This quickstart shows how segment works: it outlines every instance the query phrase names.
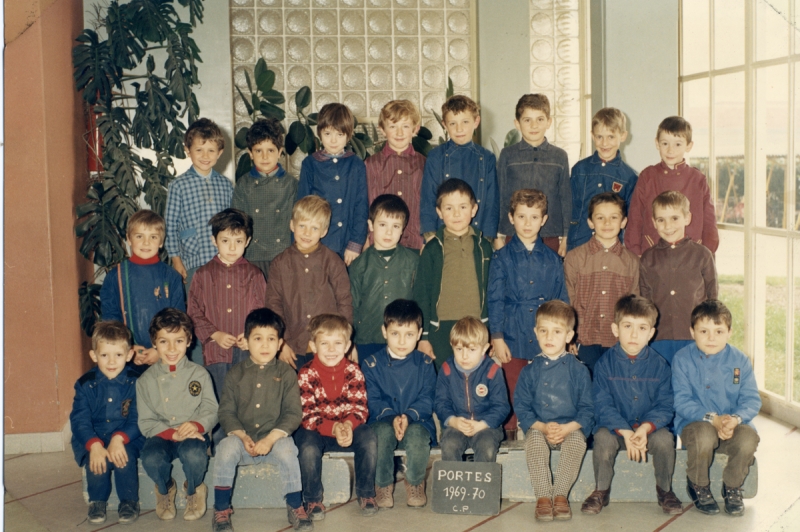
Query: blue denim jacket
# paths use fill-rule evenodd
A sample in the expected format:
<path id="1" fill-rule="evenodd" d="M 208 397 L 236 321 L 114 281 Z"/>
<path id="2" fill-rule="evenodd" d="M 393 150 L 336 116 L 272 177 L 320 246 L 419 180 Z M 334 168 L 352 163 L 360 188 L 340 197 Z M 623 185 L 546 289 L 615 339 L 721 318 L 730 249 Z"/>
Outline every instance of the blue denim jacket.
<path id="1" fill-rule="evenodd" d="M 472 142 L 459 146 L 451 140 L 430 151 L 427 157 L 423 175 L 421 195 L 420 213 L 421 229 L 422 233 L 434 232 L 443 224 L 436 212 L 437 188 L 446 180 L 450 178 L 462 179 L 472 187 L 479 207 L 477 214 L 471 223 L 476 232 L 481 231 L 486 238 L 492 239 L 497 235 L 499 213 L 498 188 L 496 169 L 496 158 L 492 152 Z"/>
<path id="2" fill-rule="evenodd" d="M 604 162 L 598 155 L 597 151 L 591 156 L 579 161 L 572 169 L 571 181 L 572 199 L 572 212 L 568 240 L 568 250 L 576 248 L 589 240 L 593 234 L 587 223 L 589 202 L 595 195 L 605 192 L 617 192 L 625 201 L 627 210 L 630 206 L 630 199 L 638 179 L 636 172 L 623 161 L 618 149 L 616 157 L 612 161 Z M 624 242 L 622 233 L 619 238 Z"/>

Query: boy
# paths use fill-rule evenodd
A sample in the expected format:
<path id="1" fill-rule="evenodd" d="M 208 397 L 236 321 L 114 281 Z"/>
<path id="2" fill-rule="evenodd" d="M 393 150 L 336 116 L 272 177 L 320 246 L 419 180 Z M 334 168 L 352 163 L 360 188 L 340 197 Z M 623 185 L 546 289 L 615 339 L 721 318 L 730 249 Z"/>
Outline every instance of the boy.
<path id="1" fill-rule="evenodd" d="M 598 362 L 594 373 L 593 394 L 595 419 L 593 461 L 596 489 L 583 503 L 581 511 L 587 514 L 597 514 L 608 504 L 614 464 L 619 448 L 627 449 L 628 460 L 645 461 L 649 452 L 655 468 L 657 501 L 665 514 L 682 514 L 681 502 L 671 489 L 675 460 L 675 442 L 669 426 L 673 416 L 673 399 L 670 368 L 666 361 L 646 344 L 654 334 L 658 311 L 651 301 L 632 294 L 619 299 L 614 308 L 614 322 L 611 327 L 619 342 L 602 356 Z"/>
<path id="2" fill-rule="evenodd" d="M 476 102 L 463 95 L 450 96 L 442 106 L 442 124 L 449 137 L 448 141 L 430 151 L 425 166 L 422 182 L 420 210 L 421 229 L 426 242 L 430 241 L 442 225 L 438 213 L 438 187 L 449 178 L 458 178 L 466 182 L 471 187 L 476 203 L 480 208 L 471 223 L 474 231 L 483 233 L 487 238 L 492 239 L 497 235 L 499 211 L 498 194 L 498 183 L 496 171 L 496 158 L 492 152 L 473 142 L 473 136 L 480 124 L 480 109 Z"/>
<path id="3" fill-rule="evenodd" d="M 135 385 L 138 373 L 126 368 L 126 362 L 130 361 L 134 353 L 131 347 L 131 333 L 122 323 L 115 321 L 103 321 L 96 324 L 92 337 L 92 349 L 88 355 L 98 365 L 83 375 L 75 384 L 75 395 L 70 421 L 72 432 L 71 442 L 75 458 L 79 466 L 86 468 L 87 489 L 89 496 L 88 520 L 92 525 L 106 522 L 106 505 L 111 492 L 111 475 L 113 470 L 119 503 L 118 510 L 120 524 L 134 523 L 139 515 L 139 487 L 137 462 L 144 440 L 137 424 Z"/>
<path id="4" fill-rule="evenodd" d="M 521 371 L 540 351 L 534 335 L 535 318 L 537 309 L 542 303 L 554 299 L 568 300 L 561 260 L 555 252 L 543 244 L 538 236 L 547 219 L 547 198 L 540 190 L 522 189 L 515 192 L 511 197 L 508 216 L 516 233 L 509 244 L 494 253 L 490 265 L 487 297 L 494 355 L 504 367 L 504 372 L 513 408 L 513 395 Z M 515 440 L 517 431 L 517 416 L 513 414 L 504 426 L 509 439 Z"/>
<path id="5" fill-rule="evenodd" d="M 312 520 L 324 520 L 323 489 L 321 478 L 322 456 L 324 452 L 354 450 L 355 487 L 362 516 L 372 516 L 378 512 L 375 499 L 375 480 L 377 445 L 375 434 L 370 426 L 365 423 L 368 415 L 366 390 L 364 377 L 357 364 L 343 358 L 351 345 L 352 326 L 344 317 L 332 314 L 322 314 L 313 318 L 308 326 L 311 336 L 310 346 L 314 354 L 313 360 L 301 368 L 298 375 L 302 406 L 302 423 L 294 435 L 295 442 L 299 450 L 303 495 L 307 512 Z"/>
<path id="6" fill-rule="evenodd" d="M 192 339 L 192 322 L 188 315 L 176 309 L 166 308 L 155 315 L 149 329 L 151 339 L 160 357 L 160 362 L 150 367 L 136 382 L 137 405 L 139 414 L 138 424 L 143 435 L 147 438 L 141 452 L 142 465 L 148 476 L 156 483 L 156 515 L 163 520 L 173 519 L 176 515 L 175 499 L 177 488 L 175 481 L 171 476 L 171 463 L 176 458 L 180 459 L 186 479 L 184 486 L 186 497 L 185 520 L 199 520 L 206 512 L 207 489 L 203 481 L 208 463 L 208 440 L 206 434 L 217 422 L 217 404 L 211 378 L 204 368 L 186 359 L 186 351 Z"/>
<path id="7" fill-rule="evenodd" d="M 230 523 L 232 490 L 237 466 L 270 463 L 280 468 L 289 522 L 295 530 L 313 530 L 313 524 L 308 517 L 302 504 L 302 490 L 297 448 L 290 436 L 300 425 L 302 414 L 299 389 L 295 373 L 288 365 L 275 359 L 282 343 L 285 326 L 283 320 L 269 308 L 260 308 L 249 313 L 244 324 L 244 337 L 250 354 L 248 359 L 238 364 L 228 372 L 219 408 L 219 418 L 223 433 L 228 435 L 217 447 L 214 469 L 215 497 L 213 531 L 233 530 Z"/>
<path id="8" fill-rule="evenodd" d="M 151 210 L 139 210 L 129 218 L 126 234 L 131 256 L 107 272 L 100 293 L 102 318 L 107 321 L 113 320 L 124 323 L 132 333 L 134 345 L 135 364 L 151 365 L 158 360 L 158 355 L 152 345 L 147 331 L 153 316 L 163 308 L 172 307 L 182 311 L 186 309 L 182 280 L 177 272 L 159 259 L 158 254 L 163 243 L 166 229 L 164 219 Z"/>
<path id="9" fill-rule="evenodd" d="M 366 177 L 366 169 L 363 161 L 354 152 L 344 149 L 354 134 L 354 118 L 349 108 L 340 103 L 325 104 L 320 110 L 317 119 L 317 132 L 323 147 L 303 160 L 297 194 L 297 200 L 309 195 L 317 195 L 327 200 L 331 206 L 330 229 L 323 239 L 323 244 L 342 257 L 347 267 L 359 255 L 366 240 L 367 232 L 368 204 Z"/>
<path id="10" fill-rule="evenodd" d="M 436 428 L 432 417 L 436 378 L 433 360 L 415 349 L 422 332 L 422 311 L 415 302 L 402 299 L 397 299 L 388 305 L 383 314 L 382 332 L 387 344 L 385 348 L 364 359 L 362 366 L 369 400 L 369 423 L 377 438 L 376 501 L 378 508 L 392 508 L 394 503 L 393 496 L 395 479 L 394 468 L 394 449 L 406 449 L 407 467 L 405 475 L 405 484 L 408 506 L 418 508 L 426 506 L 425 477 L 432 443 L 436 444 Z"/>
<path id="11" fill-rule="evenodd" d="M 399 244 L 418 252 L 424 244 L 420 228 L 420 194 L 423 172 L 426 161 L 425 157 L 413 149 L 412 140 L 420 128 L 421 118 L 419 112 L 412 102 L 405 100 L 393 100 L 386 104 L 380 111 L 378 127 L 386 138 L 386 143 L 382 149 L 365 160 L 368 192 L 368 199 L 371 205 L 379 195 L 395 194 L 404 199 L 410 212 L 406 222 L 406 229 Z"/>
<path id="12" fill-rule="evenodd" d="M 442 365 L 437 379 L 434 409 L 443 429 L 440 444 L 443 461 L 462 461 L 466 448 L 473 448 L 475 462 L 494 462 L 503 436 L 502 424 L 510 411 L 508 396 L 502 369 L 490 358 L 484 355 L 490 347 L 488 331 L 483 323 L 475 317 L 467 316 L 456 323 L 450 332 L 450 341 L 454 354 Z"/>
<path id="13" fill-rule="evenodd" d="M 483 322 L 488 321 L 487 293 L 489 264 L 492 253 L 491 243 L 470 225 L 479 209 L 472 188 L 463 180 L 451 178 L 440 185 L 437 191 L 436 212 L 444 224 L 424 247 L 419 261 L 414 287 L 414 299 L 422 308 L 424 319 L 423 334 L 418 349 L 436 360 L 437 369 L 453 354 L 450 342 L 450 331 L 456 322 L 466 316 L 479 316 Z"/>
<path id="14" fill-rule="evenodd" d="M 577 356 L 585 364 L 593 375 L 596 362 L 607 349 L 615 345 L 616 339 L 612 331 L 615 304 L 619 298 L 627 294 L 639 294 L 639 258 L 625 247 L 620 240 L 620 234 L 627 222 L 625 200 L 615 192 L 602 192 L 589 200 L 587 226 L 595 233 L 587 242 L 568 252 L 564 262 L 564 268 L 569 299 L 577 314 L 578 319 L 577 338 Z"/>
<path id="15" fill-rule="evenodd" d="M 552 124 L 549 99 L 543 94 L 527 94 L 520 98 L 516 107 L 515 127 L 520 131 L 523 141 L 503 149 L 500 156 L 497 175 L 500 194 L 500 212 L 507 212 L 513 192 L 520 189 L 534 189 L 543 191 L 548 200 L 549 208 L 550 224 L 544 228 L 541 235 L 543 243 L 564 258 L 566 254 L 572 204 L 569 177 L 569 166 L 567 153 L 562 149 L 550 144 L 544 136 Z M 495 243 L 497 250 L 505 244 L 506 235 L 511 235 L 512 225 L 507 221 L 501 218 L 498 238 Z"/>
<path id="16" fill-rule="evenodd" d="M 245 257 L 266 275 L 271 261 L 291 244 L 291 233 L 289 227 L 292 206 L 297 194 L 297 180 L 286 172 L 278 161 L 283 153 L 284 141 L 283 125 L 274 118 L 258 119 L 250 128 L 246 136 L 247 150 L 253 164 L 248 175 L 238 180 L 234 188 L 231 206 L 248 214 L 253 220 L 253 238 L 245 253 Z"/>
<path id="17" fill-rule="evenodd" d="M 646 168 L 640 175 L 630 202 L 628 230 L 625 235 L 625 245 L 633 252 L 640 256 L 649 248 L 655 246 L 658 236 L 656 231 L 647 220 L 653 215 L 651 208 L 653 200 L 660 194 L 669 190 L 679 191 L 688 198 L 692 215 L 691 224 L 687 229 L 687 235 L 694 241 L 705 246 L 714 254 L 719 244 L 719 237 L 716 225 L 715 210 L 706 178 L 699 170 L 687 164 L 683 156 L 692 149 L 692 131 L 690 123 L 677 115 L 664 119 L 658 127 L 656 143 L 661 159 L 661 163 Z"/>
<path id="18" fill-rule="evenodd" d="M 352 322 L 353 311 L 349 280 L 344 263 L 335 253 L 320 243 L 320 239 L 327 233 L 331 212 L 329 203 L 318 196 L 307 196 L 296 202 L 293 208 L 290 228 L 294 235 L 295 243 L 275 258 L 271 264 L 264 305 L 283 317 L 286 323 L 286 337 L 279 358 L 297 370 L 314 356 L 307 356 L 311 336 L 307 328 L 311 317 L 319 313 L 332 312 L 341 314 Z"/>
<path id="19" fill-rule="evenodd" d="M 741 351 L 727 343 L 731 334 L 732 315 L 728 308 L 719 300 L 707 300 L 695 307 L 691 314 L 691 332 L 695 343 L 679 351 L 674 360 L 672 380 L 675 396 L 675 427 L 687 451 L 687 491 L 699 511 L 706 514 L 716 514 L 720 510 L 710 490 L 709 467 L 716 452 L 728 455 L 728 461 L 723 471 L 723 495 L 726 513 L 736 516 L 744 515 L 741 487 L 747 475 L 760 439 L 752 422 L 760 410 L 761 402 L 751 362 Z"/>
<path id="20" fill-rule="evenodd" d="M 382 316 L 387 304 L 397 299 L 411 299 L 414 280 L 420 254 L 398 244 L 409 219 L 409 211 L 404 201 L 398 196 L 386 194 L 377 197 L 370 206 L 369 228 L 373 236 L 374 243 L 353 261 L 349 269 L 350 284 L 353 303 L 354 322 L 356 327 L 355 341 L 358 353 L 362 360 L 385 347 L 386 343 L 381 331 L 383 324 Z"/>
<path id="21" fill-rule="evenodd" d="M 570 182 L 572 194 L 572 212 L 568 242 L 568 251 L 580 246 L 591 239 L 593 228 L 587 222 L 591 215 L 587 208 L 591 199 L 598 194 L 613 192 L 618 194 L 624 200 L 625 212 L 629 209 L 631 196 L 638 179 L 636 172 L 621 159 L 620 145 L 627 140 L 626 117 L 619 109 L 608 107 L 599 110 L 592 118 L 592 137 L 595 147 L 595 154 L 578 162 L 572 169 Z"/>
<path id="22" fill-rule="evenodd" d="M 540 306 L 537 315 L 535 331 L 542 353 L 523 369 L 515 393 L 515 409 L 520 422 L 520 428 L 526 432 L 525 447 L 529 473 L 537 500 L 535 519 L 543 521 L 571 519 L 572 513 L 567 496 L 579 473 L 586 446 L 586 438 L 591 433 L 594 421 L 590 376 L 585 366 L 565 350 L 574 333 L 575 312 L 567 303 L 554 299 Z M 551 477 L 550 452 L 560 448 L 561 454 L 555 475 Z"/>
<path id="23" fill-rule="evenodd" d="M 641 257 L 639 286 L 641 295 L 653 301 L 659 310 L 660 318 L 656 339 L 652 347 L 671 364 L 675 353 L 680 349 L 691 343 L 689 317 L 693 308 L 705 299 L 716 299 L 718 289 L 714 259 L 710 250 L 695 242 L 685 234 L 686 227 L 693 221 L 687 196 L 675 191 L 667 191 L 657 196 L 653 202 L 653 224 L 657 230 L 660 239 L 654 247 L 647 249 Z"/>

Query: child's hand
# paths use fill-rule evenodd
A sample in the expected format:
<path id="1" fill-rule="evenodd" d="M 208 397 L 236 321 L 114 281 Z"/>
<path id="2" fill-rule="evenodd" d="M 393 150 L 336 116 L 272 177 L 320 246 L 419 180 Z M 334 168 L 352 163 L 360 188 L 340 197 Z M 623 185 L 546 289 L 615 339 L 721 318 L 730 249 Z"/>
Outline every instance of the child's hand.
<path id="1" fill-rule="evenodd" d="M 632 461 L 641 462 L 644 458 L 644 453 L 637 435 L 638 434 L 633 431 L 625 429 L 626 430 L 619 430 L 620 435 L 624 438 L 628 459 Z"/>
<path id="2" fill-rule="evenodd" d="M 96 442 L 90 447 L 89 466 L 91 472 L 96 475 L 104 474 L 107 469 L 106 461 L 109 459 L 108 451 L 104 448 L 102 443 Z"/>
<path id="3" fill-rule="evenodd" d="M 399 442 L 403 439 L 405 431 L 409 425 L 407 415 L 403 414 L 402 415 L 396 416 L 393 421 L 393 426 L 396 438 Z"/>
<path id="4" fill-rule="evenodd" d="M 501 365 L 510 362 L 512 357 L 510 350 L 504 340 L 505 339 L 498 338 L 491 341 L 495 357 L 496 357 Z"/>
<path id="5" fill-rule="evenodd" d="M 470 427 L 469 432 L 464 434 L 468 436 L 473 436 L 482 430 L 489 428 L 487 423 L 484 421 L 470 420 L 466 420 Z"/>
<path id="6" fill-rule="evenodd" d="M 353 435 L 352 424 L 349 420 L 344 422 L 340 422 L 335 424 L 333 428 L 333 433 L 336 438 L 338 444 L 342 447 L 349 447 L 352 443 Z"/>
<path id="7" fill-rule="evenodd" d="M 449 421 L 448 425 L 461 433 L 469 436 L 468 432 L 472 430 L 472 426 L 468 423 L 470 422 L 463 417 L 453 416 Z"/>
<path id="8" fill-rule="evenodd" d="M 196 425 L 190 421 L 188 421 L 181 424 L 176 431 L 173 436 L 173 441 L 183 441 L 187 439 L 193 438 L 198 439 L 203 439 L 203 435 L 199 433 Z"/>
<path id="9" fill-rule="evenodd" d="M 254 456 L 259 456 L 268 455 L 273 447 L 276 440 L 271 435 L 267 435 L 256 443 L 254 447 Z"/>
<path id="10" fill-rule="evenodd" d="M 558 255 L 563 258 L 566 255 L 567 251 L 567 237 L 565 236 L 560 238 L 559 246 L 558 251 Z"/>
<path id="11" fill-rule="evenodd" d="M 171 262 L 174 269 L 180 274 L 183 279 L 184 283 L 186 283 L 187 271 L 185 267 L 182 262 L 181 258 L 179 256 L 175 256 L 171 258 Z"/>
<path id="12" fill-rule="evenodd" d="M 493 244 L 494 250 L 498 250 L 502 249 L 505 245 L 506 241 L 505 242 L 505 237 L 499 237 L 499 236 L 493 240 Z"/>
<path id="13" fill-rule="evenodd" d="M 278 359 L 288 364 L 296 370 L 296 361 L 297 357 L 295 353 L 288 343 L 284 342 L 283 346 L 281 350 Z"/>
<path id="14" fill-rule="evenodd" d="M 360 254 L 361 253 L 358 253 L 348 249 L 349 250 L 345 250 L 344 257 L 343 256 L 346 266 L 350 266 L 350 265 L 354 259 L 355 260 Z"/>
<path id="15" fill-rule="evenodd" d="M 122 436 L 116 435 L 112 437 L 107 450 L 109 460 L 118 468 L 124 468 L 128 461 L 128 457 Z"/>
<path id="16" fill-rule="evenodd" d="M 157 362 L 160 358 L 155 348 L 145 348 L 142 346 L 134 346 L 134 351 L 135 355 L 133 360 L 135 365 L 151 365 Z"/>
<path id="17" fill-rule="evenodd" d="M 580 344 L 576 343 L 570 343 L 568 347 L 568 352 L 573 355 L 577 356 L 579 353 L 579 348 Z"/>
<path id="18" fill-rule="evenodd" d="M 563 442 L 563 437 L 561 437 L 560 425 L 555 422 L 549 422 L 545 425 L 545 429 L 544 433 L 546 438 L 549 443 L 555 445 L 559 444 Z"/>
<path id="19" fill-rule="evenodd" d="M 418 343 L 417 349 L 429 357 L 434 360 L 436 359 L 432 345 L 429 341 L 425 340 L 420 340 Z"/>
<path id="20" fill-rule="evenodd" d="M 244 337 L 244 333 L 242 333 L 236 337 L 236 346 L 240 349 L 244 351 L 248 351 L 249 350 L 247 341 Z"/>
<path id="21" fill-rule="evenodd" d="M 226 333 L 222 331 L 217 331 L 211 335 L 211 339 L 224 349 L 229 349 L 233 347 L 237 342 L 237 338 L 230 334 Z"/>

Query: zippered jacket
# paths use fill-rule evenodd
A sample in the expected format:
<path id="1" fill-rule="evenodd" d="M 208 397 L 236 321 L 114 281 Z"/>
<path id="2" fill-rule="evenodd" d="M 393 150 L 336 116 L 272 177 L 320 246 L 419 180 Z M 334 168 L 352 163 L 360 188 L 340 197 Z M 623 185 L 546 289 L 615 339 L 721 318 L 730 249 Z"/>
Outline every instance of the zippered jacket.
<path id="1" fill-rule="evenodd" d="M 478 421 L 485 421 L 490 428 L 499 428 L 510 412 L 507 388 L 502 368 L 489 357 L 485 357 L 478 367 L 467 376 L 456 368 L 455 357 L 450 357 L 440 368 L 436 386 L 436 394 L 434 410 L 443 427 L 451 416 L 456 416 Z"/>

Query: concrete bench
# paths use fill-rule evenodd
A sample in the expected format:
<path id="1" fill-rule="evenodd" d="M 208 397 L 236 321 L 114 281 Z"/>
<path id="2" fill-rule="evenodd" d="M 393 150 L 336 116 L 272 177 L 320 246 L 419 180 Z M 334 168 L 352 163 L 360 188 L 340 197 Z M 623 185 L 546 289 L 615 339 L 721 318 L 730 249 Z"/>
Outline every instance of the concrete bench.
<path id="1" fill-rule="evenodd" d="M 277 466 L 263 465 L 238 467 L 232 503 L 235 508 L 283 508 L 282 481 Z M 654 470 L 651 462 L 641 463 L 629 461 L 624 450 L 619 454 L 615 464 L 615 473 L 611 489 L 611 500 L 617 502 L 652 502 L 656 501 Z M 536 502 L 536 497 L 531 486 L 524 450 L 524 441 L 508 441 L 501 444 L 496 461 L 503 465 L 502 484 L 502 497 L 513 502 Z M 323 455 L 322 481 L 324 486 L 324 503 L 328 506 L 346 502 L 352 498 L 352 452 L 333 452 Z M 579 476 L 570 494 L 570 501 L 582 502 L 595 488 L 591 449 L 586 453 Z M 683 502 L 687 502 L 685 469 L 687 454 L 685 450 L 677 450 L 673 489 Z M 142 509 L 155 508 L 155 487 L 139 463 L 140 501 Z M 727 462 L 727 456 L 719 454 L 711 466 L 712 492 L 721 501 L 722 470 Z M 753 463 L 743 486 L 743 497 L 752 499 L 757 493 L 758 476 L 757 463 Z M 214 458 L 210 458 L 206 482 L 209 489 L 208 506 L 213 506 L 213 470 Z M 173 464 L 173 475 L 180 488 L 186 478 L 177 459 Z M 179 488 L 175 505 L 182 509 L 187 501 Z M 551 455 L 551 467 L 554 472 L 561 452 L 555 450 Z M 119 501 L 113 490 L 108 503 L 115 509 Z M 89 503 L 84 473 L 83 484 L 84 499 Z M 440 457 L 440 448 L 432 448 L 431 457 Z M 394 456 L 405 456 L 405 451 L 397 450 Z"/>

